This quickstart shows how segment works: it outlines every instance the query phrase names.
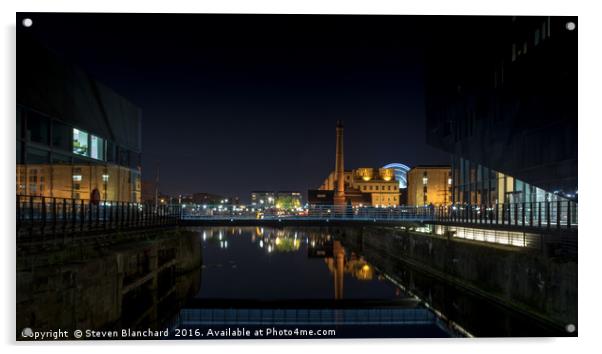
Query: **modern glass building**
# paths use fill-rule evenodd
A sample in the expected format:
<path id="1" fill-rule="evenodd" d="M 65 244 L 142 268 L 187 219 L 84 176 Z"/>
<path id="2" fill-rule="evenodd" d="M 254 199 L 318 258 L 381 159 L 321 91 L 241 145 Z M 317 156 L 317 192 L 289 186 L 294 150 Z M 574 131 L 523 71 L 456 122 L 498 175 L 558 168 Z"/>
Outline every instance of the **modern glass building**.
<path id="1" fill-rule="evenodd" d="M 578 200 L 577 171 L 577 17 L 521 17 L 499 16 L 493 17 L 454 19 L 454 24 L 443 31 L 432 33 L 427 53 L 426 86 L 427 141 L 433 146 L 449 152 L 452 156 L 452 198 L 455 203 L 489 204 Z"/>
<path id="2" fill-rule="evenodd" d="M 62 60 L 50 50 L 41 46 L 26 33 L 19 33 L 17 55 L 18 67 L 16 134 L 16 195 L 82 199 L 90 199 L 94 189 L 99 192 L 101 200 L 139 202 L 141 189 L 140 173 L 141 140 L 140 136 L 141 114 L 138 108 L 106 86 L 94 80 L 79 68 Z"/>

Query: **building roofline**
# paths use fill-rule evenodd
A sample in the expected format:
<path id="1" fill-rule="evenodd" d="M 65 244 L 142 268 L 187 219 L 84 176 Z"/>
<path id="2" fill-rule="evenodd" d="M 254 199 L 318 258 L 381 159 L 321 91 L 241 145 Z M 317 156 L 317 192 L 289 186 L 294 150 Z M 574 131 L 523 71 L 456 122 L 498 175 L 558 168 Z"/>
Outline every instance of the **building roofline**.
<path id="1" fill-rule="evenodd" d="M 410 168 L 410 170 L 418 168 L 451 168 L 451 165 L 417 165 Z"/>

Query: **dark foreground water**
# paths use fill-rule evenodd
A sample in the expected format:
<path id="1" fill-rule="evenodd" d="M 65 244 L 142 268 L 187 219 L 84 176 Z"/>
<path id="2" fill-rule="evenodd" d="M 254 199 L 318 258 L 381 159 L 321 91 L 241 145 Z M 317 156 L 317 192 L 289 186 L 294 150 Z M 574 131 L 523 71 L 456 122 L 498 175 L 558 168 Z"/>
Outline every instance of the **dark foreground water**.
<path id="1" fill-rule="evenodd" d="M 335 234 L 328 228 L 207 227 L 157 238 L 100 248 L 80 249 L 76 252 L 59 250 L 17 257 L 17 339 L 32 339 L 23 333 L 47 333 L 46 339 L 74 339 L 75 330 L 83 330 L 83 339 L 107 339 L 107 334 L 119 339 L 339 338 L 354 337 L 440 337 L 473 336 L 484 337 L 541 336 L 561 336 L 566 334 L 525 315 L 517 313 L 454 285 L 415 270 L 397 256 L 396 250 L 383 250 L 366 238 L 357 235 Z M 98 331 L 98 336 L 88 336 L 86 330 Z"/>
<path id="2" fill-rule="evenodd" d="M 281 338 L 285 337 L 308 338 L 313 330 L 320 337 L 447 337 L 460 334 L 449 329 L 441 318 L 421 304 L 419 300 L 389 280 L 361 255 L 345 247 L 343 240 L 337 239 L 325 229 L 309 229 L 248 227 L 244 228 L 199 228 L 203 246 L 203 261 L 200 290 L 179 314 L 173 326 L 186 332 L 199 328 L 205 333 L 208 328 L 233 329 L 244 327 L 252 332 L 263 329 L 266 337 Z"/>

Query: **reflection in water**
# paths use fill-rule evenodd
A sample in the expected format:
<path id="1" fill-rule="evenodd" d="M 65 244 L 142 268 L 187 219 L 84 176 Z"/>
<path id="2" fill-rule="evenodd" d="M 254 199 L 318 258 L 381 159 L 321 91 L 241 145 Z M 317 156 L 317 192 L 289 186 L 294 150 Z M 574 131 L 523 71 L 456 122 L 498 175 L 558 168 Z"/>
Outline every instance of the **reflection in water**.
<path id="1" fill-rule="evenodd" d="M 536 320 L 502 307 L 453 285 L 414 270 L 398 257 L 395 250 L 384 250 L 358 232 L 346 233 L 327 228 L 266 228 L 203 228 L 204 254 L 203 284 L 196 298 L 205 301 L 213 299 L 230 299 L 234 302 L 246 299 L 252 299 L 265 301 L 294 300 L 300 305 L 312 299 L 334 300 L 325 307 L 340 306 L 352 300 L 357 308 L 372 309 L 381 307 L 401 309 L 399 301 L 414 301 L 413 310 L 422 309 L 435 318 L 430 322 L 443 330 L 434 336 L 462 335 L 493 336 L 541 336 L 560 335 Z M 192 323 L 201 323 L 203 319 L 200 314 L 189 312 Z M 410 332 L 398 332 L 392 335 L 403 337 Z M 407 317 L 399 323 L 408 324 Z M 379 301 L 377 306 L 372 305 L 374 300 Z"/>
<path id="2" fill-rule="evenodd" d="M 324 228 L 276 228 L 260 227 L 226 228 L 198 228 L 203 240 L 203 256 L 202 285 L 198 294 L 180 313 L 173 327 L 192 328 L 196 326 L 241 324 L 250 325 L 264 324 L 287 325 L 335 326 L 342 331 L 339 335 L 350 337 L 445 337 L 456 334 L 449 331 L 434 313 L 421 305 L 418 300 L 387 279 L 360 254 L 348 248 Z"/>
<path id="3" fill-rule="evenodd" d="M 31 327 L 36 330 L 85 328 L 102 329 L 138 328 L 142 329 L 187 328 L 246 326 L 310 326 L 314 328 L 336 328 L 341 337 L 441 337 L 471 334 L 492 336 L 551 335 L 545 329 L 535 326 L 534 322 L 445 283 L 414 271 L 393 255 L 396 250 L 382 250 L 370 244 L 369 237 L 340 233 L 327 228 L 208 227 L 196 229 L 185 236 L 164 238 L 103 249 L 83 249 L 77 258 L 60 252 L 52 256 L 18 255 L 17 290 L 17 329 Z"/>
<path id="4" fill-rule="evenodd" d="M 366 260 L 355 252 L 347 251 L 341 242 L 322 230 L 304 231 L 286 228 L 281 229 L 257 227 L 255 228 L 206 228 L 201 231 L 204 242 L 204 258 L 203 285 L 198 296 L 202 298 L 273 299 L 309 298 L 334 299 L 352 298 L 357 299 L 392 299 L 406 296 L 396 286 L 380 277 L 375 277 L 375 270 Z"/>

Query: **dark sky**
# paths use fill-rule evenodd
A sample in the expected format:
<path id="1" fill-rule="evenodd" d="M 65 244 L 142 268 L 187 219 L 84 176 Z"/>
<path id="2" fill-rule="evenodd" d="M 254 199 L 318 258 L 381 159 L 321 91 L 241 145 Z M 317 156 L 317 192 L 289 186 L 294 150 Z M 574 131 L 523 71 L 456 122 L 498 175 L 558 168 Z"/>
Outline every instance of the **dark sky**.
<path id="1" fill-rule="evenodd" d="M 247 200 L 251 190 L 306 190 L 318 187 L 334 166 L 335 121 L 342 118 L 345 125 L 345 164 L 347 169 L 359 167 L 379 167 L 390 162 L 401 162 L 409 165 L 449 163 L 449 156 L 425 144 L 423 62 L 424 29 L 432 18 L 404 16 L 308 16 L 267 15 L 29 14 L 33 21 L 32 31 L 46 45 L 67 60 L 80 66 L 100 81 L 142 108 L 142 180 L 154 179 L 157 163 L 160 167 L 160 183 L 162 192 L 170 194 L 208 192 L 230 196 L 237 195 Z M 24 15 L 18 14 L 18 24 Z"/>

